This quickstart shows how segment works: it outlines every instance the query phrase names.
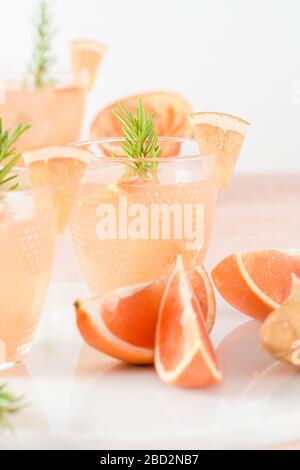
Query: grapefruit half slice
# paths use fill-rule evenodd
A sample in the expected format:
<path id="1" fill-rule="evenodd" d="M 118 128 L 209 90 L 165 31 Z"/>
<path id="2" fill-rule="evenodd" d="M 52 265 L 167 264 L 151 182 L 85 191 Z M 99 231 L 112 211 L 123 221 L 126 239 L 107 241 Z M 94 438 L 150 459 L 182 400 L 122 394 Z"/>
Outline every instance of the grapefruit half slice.
<path id="1" fill-rule="evenodd" d="M 300 250 L 263 250 L 259 251 L 240 253 L 235 253 L 222 260 L 212 271 L 212 278 L 217 289 L 224 299 L 238 310 L 260 321 L 264 321 L 272 311 L 277 309 L 288 296 L 291 290 L 293 273 L 300 277 Z"/>
<path id="2" fill-rule="evenodd" d="M 140 364 L 153 363 L 156 326 L 162 297 L 168 281 L 163 279 L 158 281 L 120 288 L 104 296 L 96 296 L 83 301 L 77 301 L 75 305 L 77 325 L 84 340 L 92 347 L 111 356 L 123 361 Z M 215 299 L 212 284 L 204 268 L 198 266 L 190 273 L 189 277 L 195 298 L 202 311 L 207 330 L 210 331 L 214 323 L 215 317 Z"/>
<path id="3" fill-rule="evenodd" d="M 176 94 L 167 92 L 151 92 L 143 94 L 127 97 L 111 104 L 104 109 L 97 115 L 92 124 L 90 131 L 90 135 L 91 139 L 96 139 L 114 137 L 122 135 L 122 124 L 114 115 L 112 111 L 118 108 L 118 102 L 120 102 L 125 106 L 127 110 L 135 115 L 138 103 L 138 99 L 141 98 L 148 116 L 155 111 L 154 123 L 159 136 L 162 137 L 177 137 L 188 138 L 192 137 L 192 129 L 189 123 L 188 117 L 192 112 L 191 105 L 181 97 Z M 164 142 L 160 144 L 162 156 L 173 156 L 179 153 L 180 147 L 178 143 L 170 142 Z M 119 154 L 120 150 L 116 145 L 100 144 L 107 156 L 113 153 Z"/>

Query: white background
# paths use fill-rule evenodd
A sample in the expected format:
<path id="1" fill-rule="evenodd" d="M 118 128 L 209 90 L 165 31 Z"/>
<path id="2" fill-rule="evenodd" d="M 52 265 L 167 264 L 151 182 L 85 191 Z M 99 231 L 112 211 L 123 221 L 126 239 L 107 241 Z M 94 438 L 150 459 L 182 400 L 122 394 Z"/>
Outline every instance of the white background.
<path id="1" fill-rule="evenodd" d="M 55 40 L 55 49 L 58 56 L 60 68 L 69 68 L 67 40 L 75 38 L 95 38 L 106 44 L 109 50 L 101 68 L 98 82 L 89 100 L 87 116 L 89 120 L 104 105 L 128 94 L 149 90 L 162 89 L 177 91 L 191 101 L 196 110 L 214 110 L 236 114 L 253 122 L 239 164 L 239 171 L 263 172 L 268 171 L 300 171 L 300 0 L 52 0 L 54 17 L 58 33 Z M 32 18 L 37 5 L 37 0 L 0 0 L 1 10 L 0 40 L 1 44 L 0 69 L 4 72 L 10 69 L 21 69 L 29 61 L 32 35 Z"/>

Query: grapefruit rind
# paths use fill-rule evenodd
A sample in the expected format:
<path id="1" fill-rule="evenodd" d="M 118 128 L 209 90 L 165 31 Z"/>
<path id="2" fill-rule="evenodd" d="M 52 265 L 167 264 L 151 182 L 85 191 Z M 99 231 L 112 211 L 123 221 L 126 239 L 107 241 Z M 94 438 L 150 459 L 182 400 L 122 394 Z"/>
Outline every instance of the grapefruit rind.
<path id="1" fill-rule="evenodd" d="M 90 91 L 93 87 L 97 77 L 99 66 L 107 50 L 105 46 L 97 41 L 89 40 L 74 40 L 70 42 L 72 64 L 74 80 L 79 86 L 83 86 L 86 91 Z"/>
<path id="2" fill-rule="evenodd" d="M 242 257 L 242 253 L 236 253 L 236 257 L 238 266 L 244 279 L 247 286 L 268 308 L 276 310 L 280 305 L 265 294 L 255 283 L 251 278 L 248 273 L 244 264 Z"/>
<path id="3" fill-rule="evenodd" d="M 115 102 L 111 103 L 98 113 L 91 125 L 90 132 L 91 139 L 94 139 L 115 137 L 120 134 L 121 125 L 111 111 L 117 108 L 119 101 L 130 111 L 134 112 L 137 106 L 138 98 L 141 98 L 146 110 L 150 113 L 155 112 L 156 114 L 154 121 L 160 137 L 164 136 L 168 137 L 172 136 L 184 138 L 188 138 L 192 137 L 192 130 L 189 124 L 188 117 L 193 111 L 191 106 L 183 97 L 171 92 L 155 91 L 125 97 Z M 171 154 L 178 154 L 178 148 L 170 149 L 170 145 L 177 146 L 173 143 L 165 142 L 166 150 L 171 150 Z M 111 151 L 115 151 L 115 146 L 107 145 L 107 154 Z M 102 148 L 105 145 L 101 144 Z"/>
<path id="4" fill-rule="evenodd" d="M 216 302 L 214 290 L 212 282 L 206 270 L 201 265 L 197 265 L 194 269 L 200 276 L 203 282 L 205 287 L 205 291 L 207 298 L 207 312 L 205 320 L 208 331 L 210 332 L 214 326 L 216 314 Z M 192 286 L 197 299 L 197 293 L 193 285 Z"/>
<path id="5" fill-rule="evenodd" d="M 200 112 L 189 116 L 190 123 L 194 131 L 195 136 L 198 142 L 201 153 L 205 157 L 210 155 L 216 158 L 218 176 L 220 185 L 223 190 L 227 191 L 240 154 L 243 142 L 250 124 L 246 121 L 235 116 L 223 113 L 211 112 Z"/>
<path id="6" fill-rule="evenodd" d="M 169 384 L 175 384 L 183 386 L 198 386 L 221 382 L 222 376 L 220 370 L 216 366 L 207 352 L 201 340 L 201 337 L 206 329 L 205 323 L 199 307 L 199 318 L 192 305 L 192 301 L 193 293 L 185 274 L 181 257 L 178 257 L 176 265 L 169 279 L 161 301 L 157 327 L 155 354 L 155 367 L 158 374 L 162 381 Z M 180 272 L 181 279 L 180 292 L 183 300 L 184 310 L 181 318 L 184 331 L 186 336 L 193 336 L 192 346 L 188 344 L 188 352 L 186 349 L 182 360 L 178 364 L 174 370 L 170 371 L 166 370 L 160 359 L 160 328 L 162 320 L 162 315 L 167 296 L 168 296 L 170 287 L 175 277 Z M 209 383 L 199 384 L 196 379 L 196 383 L 189 383 L 190 379 L 185 380 L 184 376 L 189 367 L 194 365 L 193 362 L 198 362 L 198 358 L 207 368 L 207 373 L 210 377 Z M 202 332 L 199 326 L 199 319 L 202 324 Z M 197 330 L 198 335 L 194 336 Z"/>
<path id="7" fill-rule="evenodd" d="M 69 158 L 81 161 L 82 162 L 88 164 L 94 155 L 89 151 L 70 146 L 54 146 L 52 147 L 46 147 L 26 152 L 23 155 L 25 165 L 28 166 L 33 163 L 41 161 L 46 162 L 51 159 L 56 158 L 61 159 L 59 158 L 65 159 Z"/>
<path id="8" fill-rule="evenodd" d="M 252 252 L 234 253 L 226 257 L 216 265 L 212 272 L 212 278 L 215 286 L 222 297 L 230 304 L 238 310 L 260 321 L 264 321 L 272 311 L 278 309 L 290 291 L 292 277 L 293 273 L 300 277 L 300 249 L 288 250 L 278 250 L 270 249 L 268 250 L 261 250 Z M 255 278 L 255 269 L 257 273 L 262 275 L 262 285 L 269 289 L 266 293 L 259 283 L 260 276 Z M 261 266 L 258 271 L 256 265 Z M 257 258 L 257 264 L 254 263 Z M 250 262 L 249 266 L 246 265 Z"/>
<path id="9" fill-rule="evenodd" d="M 97 41 L 89 40 L 73 40 L 69 42 L 72 49 L 85 50 L 89 50 L 98 53 L 100 56 L 105 54 L 107 51 L 107 47 L 101 43 Z"/>
<path id="10" fill-rule="evenodd" d="M 153 349 L 139 347 L 127 342 L 112 334 L 103 320 L 101 311 L 102 301 L 99 297 L 93 297 L 84 301 L 78 301 L 74 304 L 77 316 L 77 324 L 82 336 L 89 345 L 98 350 L 110 356 L 123 361 L 136 364 L 149 364 L 153 363 L 154 355 Z M 109 302 L 111 308 L 116 308 L 117 304 L 122 296 L 127 297 L 140 290 L 144 289 L 150 283 L 146 283 L 133 287 L 126 287 L 119 289 L 117 295 L 112 293 L 105 297 L 106 307 Z"/>
<path id="11" fill-rule="evenodd" d="M 242 119 L 229 114 L 216 112 L 200 112 L 189 115 L 189 119 L 192 126 L 192 128 L 200 124 L 207 124 L 216 127 L 221 128 L 225 132 L 231 130 L 240 133 L 245 137 L 250 124 L 250 123 Z"/>
<path id="12" fill-rule="evenodd" d="M 24 161 L 29 171 L 30 180 L 33 187 L 46 186 L 48 185 L 52 187 L 57 218 L 57 233 L 63 233 L 69 220 L 74 200 L 86 167 L 93 157 L 93 153 L 86 150 L 70 146 L 51 146 L 30 151 L 24 153 Z"/>
<path id="13" fill-rule="evenodd" d="M 164 278 L 157 281 L 122 287 L 115 290 L 103 296 L 97 296 L 81 301 L 77 301 L 75 306 L 77 317 L 77 325 L 84 340 L 97 350 L 123 361 L 134 363 L 153 363 L 154 356 L 155 334 L 160 305 L 169 279 Z M 213 288 L 207 273 L 200 265 L 195 271 L 196 275 L 200 276 L 201 282 L 197 284 L 195 289 L 191 287 L 193 296 L 200 307 L 199 300 L 204 303 L 207 314 L 209 315 L 208 321 L 204 320 L 204 328 L 210 331 L 214 322 L 215 312 L 215 302 Z M 193 282 L 198 279 L 195 275 L 191 278 Z M 209 290 L 206 292 L 206 284 Z M 140 322 L 142 314 L 142 322 Z"/>

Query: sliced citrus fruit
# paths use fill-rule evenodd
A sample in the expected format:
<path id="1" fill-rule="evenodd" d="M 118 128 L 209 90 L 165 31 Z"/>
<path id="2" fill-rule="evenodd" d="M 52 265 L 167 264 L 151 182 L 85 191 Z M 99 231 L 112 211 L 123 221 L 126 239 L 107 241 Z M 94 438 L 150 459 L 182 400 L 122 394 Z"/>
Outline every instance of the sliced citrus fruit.
<path id="1" fill-rule="evenodd" d="M 182 261 L 179 257 L 165 289 L 160 307 L 157 328 L 155 347 L 155 368 L 162 381 L 186 387 L 199 387 L 220 382 L 221 376 L 216 356 L 208 334 L 202 312 L 184 269 Z"/>
<path id="2" fill-rule="evenodd" d="M 87 90 L 91 90 L 95 82 L 100 62 L 101 62 L 106 52 L 106 47 L 97 41 L 93 40 L 72 40 L 70 44 L 72 60 L 72 65 L 75 82 L 80 85 L 84 85 Z"/>
<path id="3" fill-rule="evenodd" d="M 196 298 L 199 304 L 207 326 L 208 332 L 212 330 L 215 320 L 216 312 L 216 304 L 214 291 L 212 283 L 209 276 L 203 266 L 198 265 L 190 272 L 189 276 L 189 280 L 191 284 Z"/>
<path id="4" fill-rule="evenodd" d="M 131 363 L 142 364 L 153 363 L 154 334 L 160 302 L 164 286 L 163 282 L 153 283 L 149 283 L 121 288 L 103 297 L 95 297 L 82 302 L 78 301 L 75 305 L 77 320 L 77 325 L 83 338 L 90 346 L 118 359 Z"/>
<path id="5" fill-rule="evenodd" d="M 217 289 L 226 301 L 242 312 L 258 320 L 262 321 L 286 299 L 290 293 L 292 281 L 292 272 L 300 276 L 300 250 L 263 250 L 254 252 L 238 253 L 232 254 L 224 259 L 216 266 L 212 272 L 212 278 Z"/>
<path id="6" fill-rule="evenodd" d="M 291 292 L 289 296 L 282 304 L 279 308 L 268 316 L 263 325 L 260 332 L 261 344 L 262 348 L 268 351 L 275 359 L 290 363 L 299 367 L 300 367 L 300 279 L 294 276 L 293 280 Z"/>
<path id="7" fill-rule="evenodd" d="M 61 147 L 47 147 L 23 153 L 24 162 L 29 171 L 30 180 L 33 186 L 45 186 L 49 185 L 53 188 L 57 213 L 58 225 L 58 232 L 62 233 L 68 221 L 73 203 L 80 181 L 89 162 L 93 155 L 91 152 L 69 146 Z"/>
<path id="8" fill-rule="evenodd" d="M 160 304 L 167 282 L 166 278 L 158 281 L 132 286 L 122 287 L 104 296 L 96 296 L 84 301 L 78 301 L 75 306 L 77 317 L 77 325 L 84 340 L 91 346 L 111 356 L 127 362 L 138 363 L 153 363 L 153 353 L 155 341 L 155 333 Z M 215 317 L 215 299 L 212 284 L 204 268 L 198 267 L 191 271 L 189 278 L 193 286 L 195 298 L 202 309 L 203 316 L 206 321 L 206 328 L 210 331 L 213 325 Z"/>
<path id="9" fill-rule="evenodd" d="M 188 138 L 192 136 L 192 130 L 187 117 L 192 113 L 191 105 L 181 97 L 176 94 L 167 92 L 152 92 L 139 95 L 127 97 L 109 105 L 97 115 L 92 124 L 90 131 L 90 135 L 92 139 L 115 137 L 122 135 L 122 124 L 114 115 L 112 111 L 118 108 L 118 102 L 120 102 L 125 106 L 127 110 L 135 115 L 138 103 L 138 98 L 141 98 L 148 116 L 155 111 L 154 123 L 159 136 L 176 137 Z M 179 150 L 179 143 L 165 142 L 161 146 L 162 156 L 168 156 L 177 155 Z M 116 145 L 101 145 L 105 152 L 109 155 L 114 152 L 117 153 Z"/>
<path id="10" fill-rule="evenodd" d="M 215 155 L 217 159 L 217 164 L 220 183 L 223 190 L 227 190 L 233 174 L 241 149 L 242 144 L 246 135 L 249 125 L 249 123 L 237 117 L 226 114 L 214 112 L 200 112 L 190 115 L 190 122 L 194 130 L 195 136 L 199 143 L 200 151 L 203 156 L 211 155 Z"/>

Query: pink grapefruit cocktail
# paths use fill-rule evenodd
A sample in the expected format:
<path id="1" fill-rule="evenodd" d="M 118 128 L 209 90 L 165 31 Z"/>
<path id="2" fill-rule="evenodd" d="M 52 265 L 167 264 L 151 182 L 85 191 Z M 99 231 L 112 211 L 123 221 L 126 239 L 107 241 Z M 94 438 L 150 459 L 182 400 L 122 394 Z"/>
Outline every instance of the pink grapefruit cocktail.
<path id="1" fill-rule="evenodd" d="M 169 150 L 172 144 L 179 146 L 179 154 L 175 157 L 169 157 L 163 152 L 161 157 L 155 160 L 155 172 L 151 175 L 132 177 L 133 167 L 128 157 L 110 157 L 100 156 L 100 147 L 114 147 L 119 155 L 121 139 L 106 140 L 83 145 L 94 151 L 95 157 L 90 164 L 80 186 L 73 210 L 71 226 L 75 248 L 82 271 L 92 292 L 103 293 L 127 285 L 131 285 L 155 280 L 170 273 L 179 254 L 188 268 L 203 262 L 207 250 L 214 218 L 218 187 L 214 157 L 200 158 L 197 141 L 175 138 L 160 138 L 159 142 L 162 150 Z M 146 166 L 152 164 L 147 161 Z"/>
<path id="2" fill-rule="evenodd" d="M 0 191 L 0 254 L 1 258 L 0 269 L 0 369 L 14 364 L 29 350 L 34 332 L 41 314 L 50 279 L 55 241 L 56 219 L 51 190 L 46 188 L 33 189 L 24 189 L 12 191 Z"/>

